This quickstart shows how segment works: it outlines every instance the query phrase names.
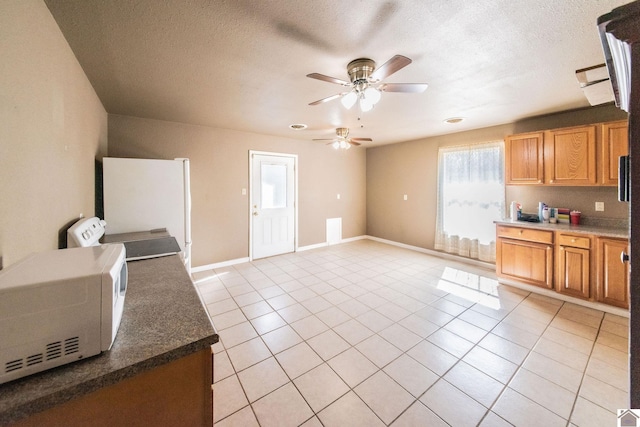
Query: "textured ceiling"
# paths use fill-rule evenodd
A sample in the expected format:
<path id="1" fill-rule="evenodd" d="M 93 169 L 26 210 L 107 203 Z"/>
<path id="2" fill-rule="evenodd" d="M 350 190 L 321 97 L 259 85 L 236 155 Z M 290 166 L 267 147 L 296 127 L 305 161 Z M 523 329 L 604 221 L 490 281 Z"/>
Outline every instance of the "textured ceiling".
<path id="1" fill-rule="evenodd" d="M 300 139 L 332 137 L 335 127 L 350 127 L 352 136 L 374 138 L 366 147 L 512 122 L 526 117 L 589 106 L 575 78 L 575 70 L 604 62 L 596 24 L 597 17 L 628 1 L 622 0 L 398 0 L 296 0 L 44 0 L 109 113 L 225 128 Z M 346 66 L 354 58 L 369 57 L 381 65 L 397 53 L 413 59 L 413 63 L 387 78 L 385 82 L 429 83 L 429 88 L 422 94 L 386 93 L 372 111 L 345 110 L 338 100 L 311 107 L 308 103 L 343 91 L 341 86 L 305 77 L 312 71 L 348 81 Z M 444 124 L 444 118 L 463 116 L 467 119 L 458 125 Z M 309 129 L 295 132 L 287 127 L 293 123 L 308 123 Z"/>

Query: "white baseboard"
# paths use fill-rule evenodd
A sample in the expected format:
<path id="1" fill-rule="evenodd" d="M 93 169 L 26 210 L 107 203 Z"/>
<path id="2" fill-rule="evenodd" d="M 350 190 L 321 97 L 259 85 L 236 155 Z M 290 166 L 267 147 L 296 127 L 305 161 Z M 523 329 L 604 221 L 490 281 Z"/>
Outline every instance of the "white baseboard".
<path id="1" fill-rule="evenodd" d="M 217 263 L 210 264 L 196 267 L 192 267 L 191 272 L 193 273 L 220 268 L 226 267 L 238 264 L 249 262 L 251 258 L 247 257 L 245 258 L 240 258 Z"/>
<path id="2" fill-rule="evenodd" d="M 324 243 L 315 244 L 311 245 L 303 246 L 297 248 L 297 252 L 301 252 L 309 250 L 316 249 L 328 246 L 328 243 L 326 242 L 322 242 Z"/>
<path id="3" fill-rule="evenodd" d="M 367 235 L 366 238 L 372 240 L 391 245 L 415 251 L 438 257 L 454 261 L 461 262 L 488 269 L 495 270 L 495 264 L 474 259 L 459 256 L 447 253 L 401 243 L 389 240 Z"/>

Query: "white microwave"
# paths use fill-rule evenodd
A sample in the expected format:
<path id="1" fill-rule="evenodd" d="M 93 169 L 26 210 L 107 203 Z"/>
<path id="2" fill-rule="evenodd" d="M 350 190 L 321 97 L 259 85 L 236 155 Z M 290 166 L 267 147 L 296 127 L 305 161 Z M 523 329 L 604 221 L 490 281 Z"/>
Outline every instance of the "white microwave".
<path id="1" fill-rule="evenodd" d="M 121 321 L 128 279 L 125 248 L 121 243 L 96 246 L 57 250 L 34 254 L 0 271 L 0 384 L 98 354 L 111 348 Z"/>

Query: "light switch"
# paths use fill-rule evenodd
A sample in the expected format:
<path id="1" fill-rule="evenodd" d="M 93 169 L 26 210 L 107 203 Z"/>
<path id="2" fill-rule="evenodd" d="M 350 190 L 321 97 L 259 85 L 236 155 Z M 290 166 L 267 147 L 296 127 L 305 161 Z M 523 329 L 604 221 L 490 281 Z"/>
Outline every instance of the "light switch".
<path id="1" fill-rule="evenodd" d="M 246 188 L 242 188 L 241 193 L 244 196 L 248 195 L 247 194 L 247 190 Z"/>
<path id="2" fill-rule="evenodd" d="M 341 198 L 341 196 L 338 192 L 337 196 L 337 200 L 340 200 Z"/>
<path id="3" fill-rule="evenodd" d="M 595 210 L 598 211 L 604 211 L 604 202 L 595 202 Z"/>
<path id="4" fill-rule="evenodd" d="M 404 200 L 407 201 L 408 199 L 408 195 L 406 194 L 404 194 Z"/>

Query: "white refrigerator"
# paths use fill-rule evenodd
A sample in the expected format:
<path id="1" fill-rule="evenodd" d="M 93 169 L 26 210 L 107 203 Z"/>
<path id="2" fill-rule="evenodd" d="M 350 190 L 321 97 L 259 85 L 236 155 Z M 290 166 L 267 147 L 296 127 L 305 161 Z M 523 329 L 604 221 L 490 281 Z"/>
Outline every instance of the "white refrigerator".
<path id="1" fill-rule="evenodd" d="M 103 159 L 103 190 L 104 212 L 107 235 L 125 233 L 142 232 L 166 228 L 167 232 L 175 238 L 181 249 L 180 253 L 188 273 L 191 273 L 191 222 L 190 213 L 191 209 L 189 160 L 182 158 L 170 160 L 120 158 L 107 157 Z"/>

